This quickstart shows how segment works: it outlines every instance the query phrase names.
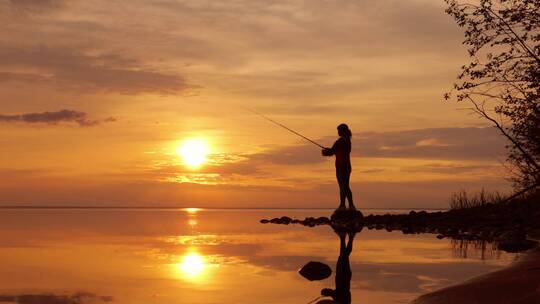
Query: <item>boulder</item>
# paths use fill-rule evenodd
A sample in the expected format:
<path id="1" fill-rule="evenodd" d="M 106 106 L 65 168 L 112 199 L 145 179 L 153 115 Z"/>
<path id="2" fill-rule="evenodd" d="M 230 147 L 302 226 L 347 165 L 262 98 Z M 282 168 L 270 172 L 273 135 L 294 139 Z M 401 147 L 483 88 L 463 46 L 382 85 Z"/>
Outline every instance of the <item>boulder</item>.
<path id="1" fill-rule="evenodd" d="M 350 210 L 348 209 L 344 210 L 340 210 L 338 209 L 332 214 L 331 219 L 332 221 L 339 220 L 344 220 L 348 221 L 353 220 L 361 220 L 363 219 L 363 215 L 361 211 L 357 210 Z"/>
<path id="2" fill-rule="evenodd" d="M 330 267 L 322 262 L 310 261 L 299 270 L 300 275 L 301 275 L 305 278 L 311 281 L 318 280 L 322 280 L 328 278 L 332 273 L 332 271 Z"/>

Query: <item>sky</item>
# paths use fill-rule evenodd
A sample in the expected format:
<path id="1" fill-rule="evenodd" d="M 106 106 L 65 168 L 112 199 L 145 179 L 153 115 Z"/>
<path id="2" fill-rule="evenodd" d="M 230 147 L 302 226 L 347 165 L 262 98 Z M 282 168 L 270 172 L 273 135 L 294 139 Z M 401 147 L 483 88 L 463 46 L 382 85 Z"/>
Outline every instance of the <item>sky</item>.
<path id="1" fill-rule="evenodd" d="M 368 208 L 447 208 L 451 192 L 482 189 L 509 191 L 504 162 L 506 143 L 493 128 L 466 109 L 469 105 L 443 101 L 442 95 L 450 89 L 461 67 L 468 59 L 462 31 L 444 11 L 444 1 L 425 0 L 343 0 L 229 1 L 183 0 L 128 1 L 0 0 L 0 90 L 0 205 L 75 206 L 289 207 L 335 207 L 338 201 L 333 160 L 321 157 L 319 148 L 247 111 L 252 108 L 329 147 L 337 139 L 336 125 L 347 122 L 353 134 L 351 185 L 357 206 Z M 195 139 L 207 144 L 206 162 L 196 168 L 187 165 L 179 150 L 185 142 Z"/>

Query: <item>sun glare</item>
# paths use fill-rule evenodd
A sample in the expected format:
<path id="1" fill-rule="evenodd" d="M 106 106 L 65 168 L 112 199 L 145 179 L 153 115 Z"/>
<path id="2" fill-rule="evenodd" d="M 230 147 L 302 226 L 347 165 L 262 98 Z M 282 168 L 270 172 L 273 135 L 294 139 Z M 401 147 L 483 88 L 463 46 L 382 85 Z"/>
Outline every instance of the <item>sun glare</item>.
<path id="1" fill-rule="evenodd" d="M 189 208 L 184 208 L 182 209 L 188 213 L 188 214 L 193 215 L 191 214 L 195 214 L 202 209 L 198 208 L 195 208 L 191 207 Z"/>
<path id="2" fill-rule="evenodd" d="M 182 257 L 182 263 L 177 264 L 178 269 L 180 270 L 185 277 L 192 279 L 200 275 L 206 266 L 206 262 L 202 256 L 195 252 L 192 252 Z"/>
<path id="3" fill-rule="evenodd" d="M 204 164 L 207 160 L 207 156 L 209 152 L 209 148 L 207 143 L 205 140 L 196 138 L 198 139 L 189 139 L 183 142 L 177 150 L 177 154 L 182 157 L 183 161 L 185 165 L 191 168 L 197 168 Z"/>

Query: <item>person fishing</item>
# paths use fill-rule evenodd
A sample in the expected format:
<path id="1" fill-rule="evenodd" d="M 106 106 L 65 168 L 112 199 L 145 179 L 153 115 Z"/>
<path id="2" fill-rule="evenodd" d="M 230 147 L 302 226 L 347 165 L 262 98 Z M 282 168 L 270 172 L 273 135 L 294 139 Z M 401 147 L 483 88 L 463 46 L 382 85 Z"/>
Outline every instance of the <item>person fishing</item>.
<path id="1" fill-rule="evenodd" d="M 352 197 L 352 192 L 349 185 L 350 175 L 352 170 L 350 161 L 351 143 L 352 134 L 348 126 L 343 123 L 337 127 L 340 138 L 337 140 L 331 148 L 325 147 L 311 139 L 288 127 L 283 124 L 272 119 L 254 110 L 246 108 L 247 110 L 300 137 L 321 148 L 322 148 L 322 156 L 336 156 L 335 164 L 336 170 L 336 175 L 339 187 L 340 197 L 340 204 L 336 211 L 341 211 L 346 210 L 345 201 L 347 198 L 350 210 L 356 210 Z"/>
<path id="2" fill-rule="evenodd" d="M 342 123 L 337 127 L 339 138 L 335 142 L 331 148 L 322 148 L 322 156 L 335 156 L 335 161 L 336 175 L 339 188 L 340 198 L 340 204 L 337 210 L 340 211 L 346 209 L 345 202 L 347 199 L 349 203 L 349 209 L 356 210 L 356 208 L 353 202 L 352 193 L 349 183 L 350 177 L 352 170 L 350 159 L 352 133 L 346 124 Z"/>

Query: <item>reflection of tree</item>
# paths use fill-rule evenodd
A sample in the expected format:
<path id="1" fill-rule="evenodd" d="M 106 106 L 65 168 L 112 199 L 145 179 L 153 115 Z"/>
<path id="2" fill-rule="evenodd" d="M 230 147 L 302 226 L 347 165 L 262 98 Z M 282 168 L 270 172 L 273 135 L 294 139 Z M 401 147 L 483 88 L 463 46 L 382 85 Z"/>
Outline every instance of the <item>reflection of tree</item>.
<path id="1" fill-rule="evenodd" d="M 471 256 L 478 257 L 482 260 L 491 259 L 496 259 L 500 258 L 500 252 L 497 248 L 496 244 L 492 242 L 491 243 L 484 240 L 472 240 L 456 239 L 452 239 L 451 243 L 453 251 L 453 255 L 456 257 L 465 259 L 471 257 Z"/>
<path id="2" fill-rule="evenodd" d="M 345 231 L 335 231 L 338 235 L 340 239 L 340 253 L 336 264 L 335 277 L 335 289 L 325 288 L 320 292 L 324 296 L 331 297 L 336 302 L 340 304 L 351 304 L 351 298 L 350 285 L 352 274 L 349 258 L 353 248 L 353 243 L 356 232 L 352 231 L 346 233 Z M 348 234 L 348 240 L 346 243 L 346 237 Z"/>

